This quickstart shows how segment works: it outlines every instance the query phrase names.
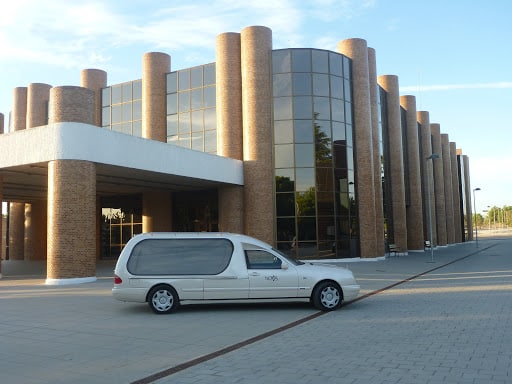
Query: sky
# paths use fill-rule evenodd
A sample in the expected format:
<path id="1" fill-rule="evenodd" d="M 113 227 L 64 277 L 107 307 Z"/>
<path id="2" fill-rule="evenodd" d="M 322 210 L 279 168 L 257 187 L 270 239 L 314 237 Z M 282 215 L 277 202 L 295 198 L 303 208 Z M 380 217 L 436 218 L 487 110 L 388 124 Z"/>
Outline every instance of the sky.
<path id="1" fill-rule="evenodd" d="M 481 188 L 475 194 L 476 210 L 481 212 L 489 206 L 512 206 L 512 70 L 512 29 L 510 22 L 512 15 L 512 2 L 508 0 L 249 0 L 242 1 L 222 0 L 83 0 L 76 2 L 65 0 L 17 0 L 4 3 L 0 15 L 0 113 L 4 113 L 7 126 L 14 88 L 32 83 L 46 83 L 53 86 L 79 85 L 81 69 L 96 68 L 107 71 L 109 85 L 141 78 L 142 55 L 147 52 L 158 51 L 170 54 L 172 71 L 215 61 L 215 40 L 218 33 L 239 32 L 246 26 L 262 25 L 273 29 L 273 49 L 301 47 L 335 50 L 338 42 L 348 38 L 363 38 L 376 52 L 378 75 L 395 75 L 399 77 L 400 95 L 416 95 L 417 110 L 428 111 L 431 123 L 439 123 L 442 131 L 469 157 L 472 189 Z"/>

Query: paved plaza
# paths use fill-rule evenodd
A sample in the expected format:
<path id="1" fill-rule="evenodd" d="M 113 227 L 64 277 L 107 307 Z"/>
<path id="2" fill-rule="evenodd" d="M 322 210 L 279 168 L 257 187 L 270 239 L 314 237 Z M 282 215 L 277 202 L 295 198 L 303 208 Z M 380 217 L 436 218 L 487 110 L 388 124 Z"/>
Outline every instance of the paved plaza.
<path id="1" fill-rule="evenodd" d="M 161 316 L 153 314 L 147 305 L 117 302 L 111 296 L 113 264 L 99 264 L 97 283 L 57 287 L 45 285 L 40 264 L 25 264 L 21 270 L 16 263 L 4 262 L 0 284 L 0 381 L 7 384 L 16 383 L 312 383 L 512 383 L 512 238 L 495 236 L 468 243 L 436 248 L 433 261 L 430 252 L 417 252 L 375 261 L 343 262 L 355 275 L 362 287 L 361 297 L 337 311 L 324 314 L 305 304 L 187 306 L 172 314 Z"/>

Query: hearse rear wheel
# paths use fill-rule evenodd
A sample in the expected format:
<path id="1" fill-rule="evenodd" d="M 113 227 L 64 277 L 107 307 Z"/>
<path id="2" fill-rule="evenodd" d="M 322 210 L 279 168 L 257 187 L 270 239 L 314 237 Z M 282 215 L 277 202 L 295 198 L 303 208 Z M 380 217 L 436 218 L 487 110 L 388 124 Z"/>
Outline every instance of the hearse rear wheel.
<path id="1" fill-rule="evenodd" d="M 155 313 L 160 314 L 165 314 L 170 312 L 177 308 L 179 304 L 179 299 L 177 294 L 175 290 L 171 287 L 167 285 L 158 285 L 151 290 L 148 296 L 148 303 L 150 307 Z"/>

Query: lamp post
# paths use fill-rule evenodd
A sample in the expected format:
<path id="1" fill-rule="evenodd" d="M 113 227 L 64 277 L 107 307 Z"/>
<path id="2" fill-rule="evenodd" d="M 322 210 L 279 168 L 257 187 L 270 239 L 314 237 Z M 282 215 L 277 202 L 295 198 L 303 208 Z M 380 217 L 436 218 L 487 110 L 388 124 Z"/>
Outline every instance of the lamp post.
<path id="1" fill-rule="evenodd" d="M 431 262 L 434 263 L 434 248 L 433 235 L 432 214 L 431 200 L 430 183 L 430 173 L 428 167 L 428 160 L 432 160 L 432 170 L 433 168 L 433 160 L 439 158 L 438 154 L 433 153 L 428 157 L 426 158 L 427 162 L 427 184 L 428 200 L 429 222 L 430 240 Z"/>
<path id="2" fill-rule="evenodd" d="M 477 188 L 473 189 L 473 203 L 475 223 L 475 235 L 476 247 L 478 247 L 478 235 L 477 222 L 476 209 L 476 205 L 475 192 L 481 190 L 481 188 Z"/>

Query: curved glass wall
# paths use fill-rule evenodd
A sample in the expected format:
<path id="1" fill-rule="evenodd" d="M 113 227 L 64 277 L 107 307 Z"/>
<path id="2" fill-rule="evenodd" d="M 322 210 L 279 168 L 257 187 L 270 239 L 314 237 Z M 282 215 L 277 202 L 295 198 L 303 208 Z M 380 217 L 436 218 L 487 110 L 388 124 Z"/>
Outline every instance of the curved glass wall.
<path id="1" fill-rule="evenodd" d="M 285 49 L 273 51 L 274 144 L 277 242 L 278 248 L 300 259 L 324 257 L 358 257 L 358 226 L 354 180 L 351 73 L 351 61 L 341 54 L 317 49 Z"/>

